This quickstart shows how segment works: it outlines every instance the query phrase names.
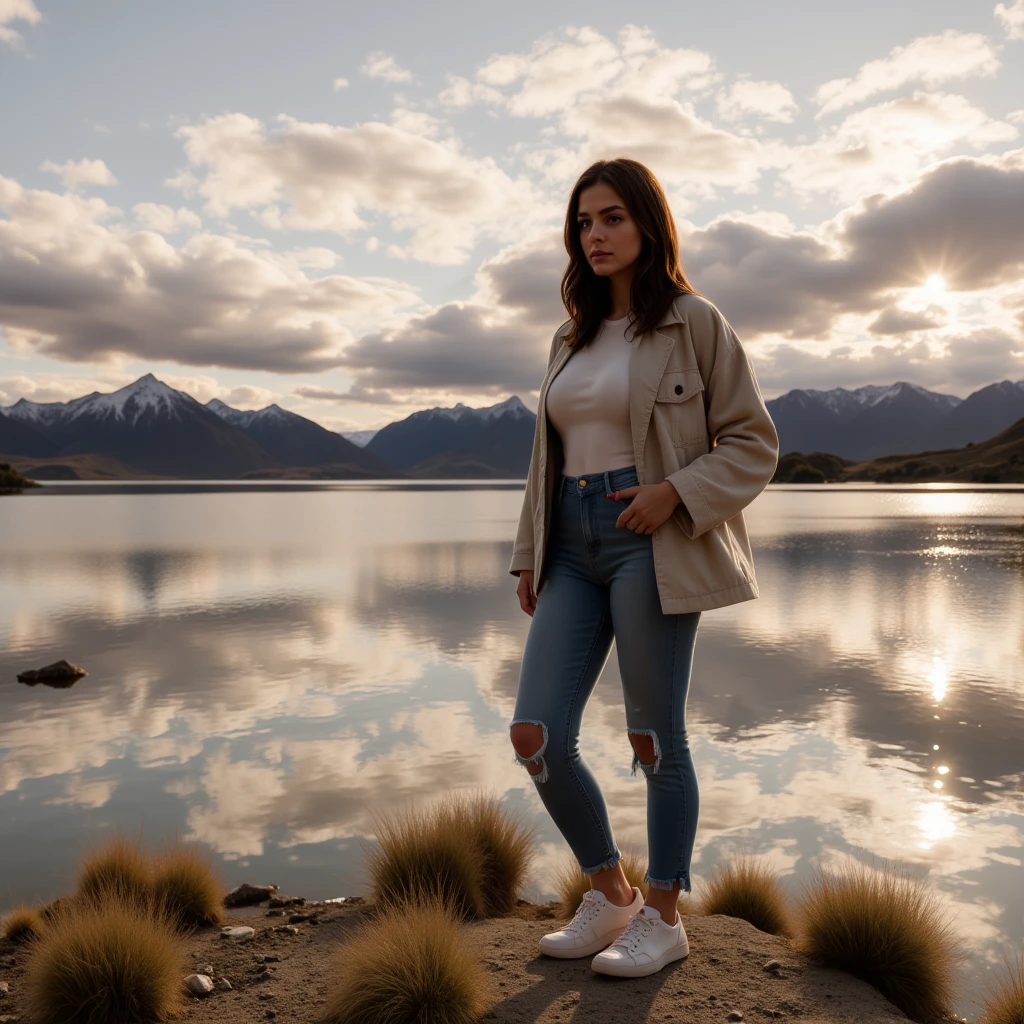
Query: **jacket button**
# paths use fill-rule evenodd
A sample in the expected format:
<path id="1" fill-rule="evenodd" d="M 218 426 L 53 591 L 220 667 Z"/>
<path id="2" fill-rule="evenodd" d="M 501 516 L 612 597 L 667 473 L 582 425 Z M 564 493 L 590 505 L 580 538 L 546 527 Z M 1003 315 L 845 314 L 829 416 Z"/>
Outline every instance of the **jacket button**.
<path id="1" fill-rule="evenodd" d="M 684 390 L 682 385 L 680 384 L 676 384 L 674 390 L 676 394 L 681 394 Z"/>

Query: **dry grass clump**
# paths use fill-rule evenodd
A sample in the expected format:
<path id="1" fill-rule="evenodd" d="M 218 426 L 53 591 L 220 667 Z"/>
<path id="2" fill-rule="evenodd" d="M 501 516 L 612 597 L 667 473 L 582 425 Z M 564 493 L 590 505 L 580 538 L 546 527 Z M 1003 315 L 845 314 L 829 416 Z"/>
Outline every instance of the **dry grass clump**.
<path id="1" fill-rule="evenodd" d="M 701 901 L 701 910 L 704 915 L 721 914 L 745 920 L 759 930 L 775 935 L 792 936 L 792 928 L 786 898 L 777 873 L 769 866 L 752 858 L 742 858 L 717 870 L 707 882 L 706 891 Z"/>
<path id="2" fill-rule="evenodd" d="M 154 900 L 168 919 L 180 930 L 218 924 L 223 920 L 222 901 L 223 887 L 214 870 L 211 856 L 194 847 L 177 843 L 166 848 L 152 865 L 151 889 Z"/>
<path id="3" fill-rule="evenodd" d="M 112 900 L 140 905 L 150 902 L 152 892 L 151 888 L 152 870 L 150 860 L 140 841 L 116 834 L 100 846 L 89 851 L 83 858 L 79 868 L 76 890 L 78 898 L 98 904 L 102 904 Z"/>
<path id="4" fill-rule="evenodd" d="M 504 916 L 512 911 L 527 875 L 533 855 L 533 830 L 525 827 L 504 809 L 497 798 L 479 795 L 468 802 L 464 810 L 461 804 L 452 804 L 452 817 L 456 822 L 464 812 L 469 816 L 469 826 L 477 847 L 480 859 L 480 875 L 486 916 L 491 917 Z"/>
<path id="5" fill-rule="evenodd" d="M 583 872 L 576 860 L 572 859 L 561 868 L 555 878 L 555 888 L 559 895 L 558 916 L 563 917 L 572 917 L 583 898 L 584 894 L 591 889 L 591 878 Z M 623 852 L 620 862 L 628 883 L 640 889 L 645 899 L 648 887 L 644 881 L 646 870 L 644 857 L 640 854 Z"/>
<path id="6" fill-rule="evenodd" d="M 1024 955 L 1020 955 L 1015 962 L 1006 961 L 1007 975 L 1004 981 L 988 995 L 985 1000 L 979 1024 L 1024 1024 Z"/>
<path id="7" fill-rule="evenodd" d="M 109 899 L 103 904 L 81 900 L 72 908 L 57 914 L 37 941 L 32 943 L 27 961 L 25 990 L 31 1019 L 39 1024 L 144 1024 L 165 1019 L 180 1008 L 181 980 L 181 947 L 171 926 L 148 905 Z"/>
<path id="8" fill-rule="evenodd" d="M 961 958 L 952 931 L 932 893 L 904 869 L 886 865 L 877 871 L 852 861 L 839 869 L 818 870 L 806 888 L 799 904 L 803 949 L 829 966 L 840 968 L 868 982 L 914 1021 L 932 1020 L 946 1010 L 951 995 L 954 970 Z"/>
<path id="9" fill-rule="evenodd" d="M 481 963 L 468 946 L 455 919 L 440 901 L 426 899 L 418 905 L 405 907 L 401 914 L 386 913 L 362 928 L 338 949 L 333 966 L 336 979 L 328 995 L 326 1019 L 331 1024 L 471 1024 L 485 1015 L 492 1001 L 490 981 Z"/>
<path id="10" fill-rule="evenodd" d="M 24 906 L 19 906 L 3 919 L 3 935 L 5 939 L 20 944 L 29 942 L 41 936 L 45 927 L 43 916 L 38 910 Z"/>
<path id="11" fill-rule="evenodd" d="M 471 919 L 506 913 L 513 907 L 532 854 L 532 835 L 510 816 L 495 799 L 453 794 L 420 809 L 413 808 L 377 818 L 374 824 L 378 846 L 368 852 L 368 868 L 375 900 L 384 906 L 439 900 L 460 918 Z"/>

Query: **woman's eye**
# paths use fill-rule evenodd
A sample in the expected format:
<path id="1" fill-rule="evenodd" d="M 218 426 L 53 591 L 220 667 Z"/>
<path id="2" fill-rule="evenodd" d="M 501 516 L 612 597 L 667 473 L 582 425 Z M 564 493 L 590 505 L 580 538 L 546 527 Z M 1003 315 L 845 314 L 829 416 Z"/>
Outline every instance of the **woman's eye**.
<path id="1" fill-rule="evenodd" d="M 616 215 L 611 215 L 608 219 L 609 222 L 621 220 L 621 217 L 620 217 Z"/>

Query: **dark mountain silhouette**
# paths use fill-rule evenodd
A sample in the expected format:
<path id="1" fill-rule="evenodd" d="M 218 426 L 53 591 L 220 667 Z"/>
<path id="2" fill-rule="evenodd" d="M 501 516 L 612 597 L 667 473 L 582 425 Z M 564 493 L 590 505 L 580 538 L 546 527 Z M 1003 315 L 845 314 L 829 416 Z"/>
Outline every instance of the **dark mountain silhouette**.
<path id="1" fill-rule="evenodd" d="M 476 475 L 474 470 L 465 471 L 474 462 L 490 470 L 486 475 L 525 476 L 529 465 L 536 418 L 515 395 L 500 404 L 486 408 L 472 409 L 460 403 L 453 408 L 436 408 L 422 411 L 380 429 L 365 448 L 389 463 L 416 475 L 445 475 L 461 466 L 453 475 Z"/>
<path id="2" fill-rule="evenodd" d="M 7 415 L 38 430 L 55 445 L 57 455 L 93 454 L 111 457 L 131 471 L 174 477 L 233 478 L 245 472 L 275 465 L 277 461 L 241 430 L 230 425 L 189 396 L 148 375 L 111 394 L 94 393 L 66 403 L 33 403 L 22 399 L 7 411 Z"/>
<path id="3" fill-rule="evenodd" d="M 390 475 L 393 469 L 378 457 L 309 419 L 281 408 L 275 404 L 253 411 L 236 410 L 216 398 L 206 404 L 206 408 L 231 425 L 241 430 L 282 465 L 295 467 L 308 466 L 345 465 L 362 468 L 377 476 Z"/>
<path id="4" fill-rule="evenodd" d="M 931 448 L 959 447 L 992 436 L 1024 416 L 1024 382 L 1005 381 L 976 391 L 966 399 L 937 393 L 903 381 L 890 386 L 871 385 L 853 390 L 838 388 L 828 391 L 796 389 L 766 403 L 780 435 L 780 453 L 826 451 L 850 460 L 863 460 L 889 454 L 907 454 Z"/>
<path id="5" fill-rule="evenodd" d="M 31 425 L 11 416 L 6 415 L 4 410 L 0 410 L 0 453 L 9 455 L 45 457 L 55 454 L 57 449 L 53 442 Z"/>

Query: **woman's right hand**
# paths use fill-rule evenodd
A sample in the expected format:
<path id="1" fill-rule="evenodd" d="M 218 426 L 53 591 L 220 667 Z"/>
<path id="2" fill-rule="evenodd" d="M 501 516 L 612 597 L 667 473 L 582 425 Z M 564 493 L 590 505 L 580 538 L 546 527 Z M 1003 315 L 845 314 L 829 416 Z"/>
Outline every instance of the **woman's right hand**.
<path id="1" fill-rule="evenodd" d="M 537 597 L 533 587 L 534 571 L 524 569 L 519 574 L 519 583 L 517 589 L 517 594 L 522 610 L 532 618 L 537 602 Z"/>

